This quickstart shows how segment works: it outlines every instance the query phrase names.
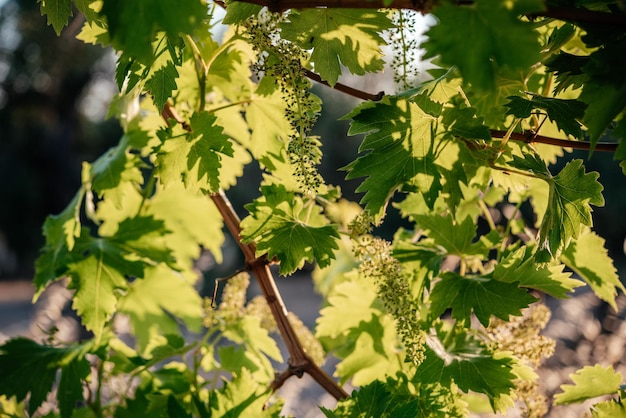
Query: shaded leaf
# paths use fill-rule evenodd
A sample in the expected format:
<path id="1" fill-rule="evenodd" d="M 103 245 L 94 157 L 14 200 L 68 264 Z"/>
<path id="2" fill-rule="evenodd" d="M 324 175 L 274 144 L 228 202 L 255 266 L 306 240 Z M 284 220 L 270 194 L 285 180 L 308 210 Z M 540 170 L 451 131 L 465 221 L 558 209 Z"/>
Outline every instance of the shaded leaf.
<path id="1" fill-rule="evenodd" d="M 33 280 L 36 288 L 36 295 L 38 296 L 48 283 L 62 276 L 67 269 L 67 265 L 69 253 L 74 247 L 76 239 L 80 236 L 81 228 L 81 224 L 79 214 L 80 212 L 81 202 L 84 197 L 85 192 L 82 187 L 70 203 L 63 212 L 58 215 L 50 215 L 46 220 L 43 227 L 43 231 L 46 241 L 41 254 L 36 262 L 35 276 Z"/>
<path id="2" fill-rule="evenodd" d="M 0 348 L 0 393 L 10 396 L 15 396 L 20 401 L 24 400 L 29 392 L 28 412 L 32 416 L 46 398 L 47 394 L 51 391 L 60 369 L 60 380 L 57 396 L 62 418 L 70 417 L 78 402 L 83 401 L 83 386 L 81 382 L 85 380 L 90 372 L 90 365 L 83 356 L 93 348 L 92 344 L 88 343 L 84 345 L 73 345 L 66 348 L 60 348 L 47 345 L 41 345 L 29 339 L 21 337 L 7 341 Z"/>
<path id="3" fill-rule="evenodd" d="M 481 91 L 495 88 L 495 78 L 494 63 L 499 67 L 508 67 L 525 71 L 540 60 L 538 37 L 530 23 L 521 21 L 518 17 L 521 11 L 515 8 L 524 2 L 505 3 L 498 0 L 482 0 L 469 7 L 460 6 L 447 3 L 440 5 L 432 11 L 439 21 L 426 32 L 428 40 L 424 45 L 427 51 L 425 58 L 439 56 L 445 64 L 457 66 L 465 81 Z M 538 3 L 530 4 L 525 1 L 525 12 L 538 11 L 543 7 Z M 468 53 L 468 45 L 471 45 L 471 53 Z"/>
<path id="4" fill-rule="evenodd" d="M 427 231 L 428 237 L 434 240 L 436 244 L 446 249 L 448 253 L 464 257 L 482 252 L 482 247 L 472 244 L 472 241 L 476 235 L 476 226 L 471 218 L 467 217 L 460 223 L 455 221 L 451 214 L 445 216 L 433 215 L 414 215 L 415 222 L 422 228 Z"/>
<path id="5" fill-rule="evenodd" d="M 205 4 L 199 0 L 189 0 L 182 2 L 174 0 L 164 0 L 157 3 L 147 0 L 139 0 L 128 2 L 121 0 L 108 0 L 103 3 L 101 14 L 106 17 L 112 44 L 116 49 L 122 51 L 129 56 L 137 59 L 148 66 L 153 58 L 153 49 L 152 44 L 158 31 L 164 31 L 169 38 L 176 39 L 180 33 L 191 33 L 207 15 L 207 9 Z"/>
<path id="6" fill-rule="evenodd" d="M 481 277 L 466 277 L 453 273 L 444 273 L 441 281 L 436 283 L 430 296 L 431 302 L 431 314 L 437 318 L 449 308 L 452 310 L 452 317 L 469 323 L 472 311 L 483 326 L 488 326 L 492 315 L 507 321 L 510 315 L 520 316 L 522 310 L 537 300 L 524 289 L 519 288 L 518 283 L 506 283 Z"/>
<path id="7" fill-rule="evenodd" d="M 457 327 L 446 331 L 439 323 L 427 340 L 426 356 L 424 362 L 418 367 L 415 377 L 416 381 L 426 383 L 437 383 L 448 387 L 453 381 L 463 392 L 473 391 L 486 394 L 492 401 L 499 396 L 508 394 L 515 386 L 512 381 L 517 377 L 512 370 L 515 363 L 511 358 L 490 353 L 479 340 L 468 334 L 467 330 Z"/>
<path id="8" fill-rule="evenodd" d="M 73 16 L 71 4 L 71 0 L 37 0 L 40 4 L 41 15 L 47 15 L 47 19 L 48 25 L 51 25 L 54 29 L 57 35 L 60 35 L 61 31 L 68 23 L 69 17 Z"/>
<path id="9" fill-rule="evenodd" d="M 322 267 L 327 266 L 334 257 L 334 252 L 338 247 L 337 241 L 339 237 L 336 226 L 329 225 L 327 220 L 321 214 L 318 207 L 304 208 L 302 200 L 286 190 L 283 185 L 271 185 L 261 187 L 263 197 L 246 206 L 251 214 L 241 222 L 243 242 L 257 242 L 257 252 L 261 254 L 267 252 L 269 258 L 277 257 L 280 262 L 280 274 L 290 274 L 303 266 L 305 261 L 311 262 L 315 261 Z"/>
<path id="10" fill-rule="evenodd" d="M 347 179 L 367 177 L 356 190 L 360 192 L 366 192 L 362 200 L 370 214 L 377 214 L 382 210 L 393 193 L 398 189 L 409 184 L 417 187 L 425 196 L 430 207 L 434 204 L 434 199 L 441 189 L 439 170 L 434 163 L 435 158 L 431 131 L 435 118 L 421 110 L 415 103 L 395 98 L 386 98 L 377 103 L 367 102 L 353 110 L 346 118 L 352 118 L 349 135 L 367 134 L 358 150 L 364 154 L 344 168 L 348 170 Z"/>
<path id="11" fill-rule="evenodd" d="M 529 118 L 533 110 L 538 109 L 545 111 L 549 119 L 556 123 L 557 127 L 567 135 L 571 135 L 578 139 L 582 139 L 581 121 L 588 105 L 578 100 L 570 99 L 562 99 L 535 95 L 529 100 L 518 96 L 508 96 L 509 102 L 504 105 L 509 108 L 506 114 L 511 114 L 518 118 Z"/>
<path id="12" fill-rule="evenodd" d="M 493 279 L 508 283 L 518 282 L 520 286 L 539 290 L 557 298 L 565 298 L 568 292 L 570 292 L 584 283 L 571 277 L 571 273 L 563 272 L 564 265 L 547 265 L 537 266 L 532 255 L 533 248 L 524 246 L 505 257 L 495 268 L 493 272 Z"/>
<path id="13" fill-rule="evenodd" d="M 179 75 L 174 62 L 168 61 L 166 65 L 154 72 L 150 78 L 146 81 L 145 88 L 152 94 L 155 105 L 159 110 L 163 109 L 164 105 L 171 96 L 173 91 L 177 88 L 176 80 Z"/>

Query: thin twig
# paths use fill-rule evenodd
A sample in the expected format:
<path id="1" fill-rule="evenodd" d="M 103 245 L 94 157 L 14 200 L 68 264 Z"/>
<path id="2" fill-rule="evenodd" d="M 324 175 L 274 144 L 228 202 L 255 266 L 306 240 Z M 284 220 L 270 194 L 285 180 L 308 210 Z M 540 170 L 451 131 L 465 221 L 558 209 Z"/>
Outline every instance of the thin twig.
<path id="1" fill-rule="evenodd" d="M 619 144 L 617 143 L 599 142 L 594 146 L 589 142 L 567 140 L 538 135 L 537 135 L 529 131 L 526 133 L 510 133 L 510 140 L 520 141 L 529 144 L 534 143 L 538 143 L 576 149 L 583 150 L 593 150 L 605 152 L 615 152 Z M 490 133 L 493 138 L 503 138 L 507 135 L 507 131 L 490 130 Z"/>
<path id="2" fill-rule="evenodd" d="M 384 91 L 381 91 L 375 94 L 368 93 L 363 91 L 341 83 L 337 83 L 333 86 L 330 86 L 330 84 L 322 79 L 320 75 L 310 70 L 305 68 L 304 71 L 306 77 L 321 84 L 354 97 L 364 100 L 375 101 L 380 101 L 385 95 Z"/>

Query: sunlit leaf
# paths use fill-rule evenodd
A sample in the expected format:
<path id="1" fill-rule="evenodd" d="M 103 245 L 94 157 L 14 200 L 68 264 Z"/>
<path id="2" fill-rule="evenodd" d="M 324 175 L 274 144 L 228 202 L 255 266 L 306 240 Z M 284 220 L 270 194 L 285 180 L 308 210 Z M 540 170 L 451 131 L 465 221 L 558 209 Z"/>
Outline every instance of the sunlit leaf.
<path id="1" fill-rule="evenodd" d="M 555 395 L 555 403 L 559 405 L 565 405 L 584 401 L 593 398 L 604 395 L 616 394 L 623 380 L 622 374 L 613 370 L 610 366 L 604 367 L 600 365 L 587 366 L 570 375 L 574 385 L 568 384 L 561 385 L 562 392 Z"/>
<path id="2" fill-rule="evenodd" d="M 287 39 L 294 41 L 305 49 L 313 49 L 311 56 L 315 71 L 326 81 L 331 85 L 335 84 L 341 72 L 340 64 L 344 65 L 354 74 L 360 75 L 369 72 L 382 70 L 384 62 L 382 56 L 381 46 L 385 44 L 379 33 L 392 26 L 386 14 L 373 9 L 350 9 L 316 8 L 292 12 L 289 16 L 289 20 L 282 25 L 282 35 Z"/>
<path id="3" fill-rule="evenodd" d="M 577 239 L 573 241 L 565 249 L 561 255 L 561 260 L 579 276 L 589 284 L 598 297 L 610 304 L 617 311 L 616 297 L 619 289 L 626 294 L 626 290 L 618 275 L 612 259 L 608 255 L 605 245 L 605 240 L 589 230 L 585 230 Z"/>
<path id="4" fill-rule="evenodd" d="M 564 167 L 559 174 L 548 181 L 550 191 L 547 209 L 539 229 L 539 248 L 536 256 L 538 261 L 545 262 L 558 257 L 564 248 L 569 244 L 571 240 L 579 237 L 583 227 L 592 225 L 591 205 L 604 206 L 604 199 L 602 195 L 603 186 L 597 181 L 599 174 L 595 172 L 586 173 L 581 160 L 573 160 Z"/>

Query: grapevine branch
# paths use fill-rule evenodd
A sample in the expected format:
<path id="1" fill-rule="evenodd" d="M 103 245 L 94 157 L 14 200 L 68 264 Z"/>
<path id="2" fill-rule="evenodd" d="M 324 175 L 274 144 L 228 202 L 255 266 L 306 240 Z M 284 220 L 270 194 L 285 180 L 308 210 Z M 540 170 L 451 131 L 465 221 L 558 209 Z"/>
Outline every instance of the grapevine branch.
<path id="1" fill-rule="evenodd" d="M 384 96 L 384 91 L 381 91 L 375 94 L 368 93 L 364 91 L 355 88 L 341 83 L 337 83 L 333 86 L 330 86 L 330 84 L 322 79 L 320 75 L 308 69 L 304 68 L 304 73 L 306 77 L 314 81 L 326 86 L 342 92 L 351 96 L 364 100 L 376 101 L 380 101 Z"/>
<path id="2" fill-rule="evenodd" d="M 306 354 L 288 318 L 288 313 L 269 266 L 270 262 L 266 255 L 256 256 L 256 247 L 254 243 L 242 243 L 240 220 L 224 193 L 220 191 L 209 195 L 223 218 L 225 224 L 231 234 L 237 242 L 244 255 L 246 264 L 256 279 L 269 306 L 278 328 L 280 334 L 285 343 L 290 356 L 288 370 L 277 375 L 271 386 L 274 391 L 280 388 L 288 378 L 294 375 L 300 377 L 305 373 L 309 374 L 312 378 L 330 394 L 338 400 L 349 396 L 344 390 Z M 186 130 L 190 129 L 170 103 L 166 103 L 161 115 L 166 120 L 173 120 L 182 125 Z"/>
<path id="3" fill-rule="evenodd" d="M 522 142 L 529 144 L 534 143 L 538 143 L 576 149 L 583 150 L 592 150 L 606 152 L 615 152 L 619 144 L 611 142 L 599 142 L 592 146 L 590 142 L 568 140 L 555 138 L 536 134 L 529 131 L 525 133 L 509 133 L 509 139 Z M 365 100 L 378 101 L 384 96 L 384 92 L 380 92 L 375 95 L 346 85 L 341 85 L 341 89 L 336 84 L 335 89 L 354 97 Z M 319 75 L 305 68 L 305 75 L 311 79 L 324 85 L 330 87 L 328 83 L 322 81 Z M 507 131 L 494 130 L 490 130 L 491 137 L 496 138 L 503 138 L 507 135 Z"/>
<path id="4" fill-rule="evenodd" d="M 619 144 L 615 143 L 602 142 L 596 143 L 594 147 L 590 142 L 577 141 L 561 139 L 538 135 L 529 131 L 525 133 L 509 133 L 511 140 L 520 141 L 529 144 L 534 143 L 538 143 L 582 150 L 592 150 L 608 152 L 615 152 Z M 507 131 L 490 130 L 490 133 L 493 138 L 503 138 L 507 135 Z"/>

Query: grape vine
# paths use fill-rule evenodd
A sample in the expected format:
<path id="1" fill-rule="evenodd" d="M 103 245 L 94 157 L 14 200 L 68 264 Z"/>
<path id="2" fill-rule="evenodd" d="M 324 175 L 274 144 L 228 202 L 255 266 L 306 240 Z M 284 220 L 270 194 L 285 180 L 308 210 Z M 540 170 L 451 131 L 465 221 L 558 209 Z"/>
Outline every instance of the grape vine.
<path id="1" fill-rule="evenodd" d="M 281 416 L 284 407 L 277 390 L 306 373 L 338 403 L 319 409 L 327 417 L 382 416 L 454 417 L 515 409 L 528 418 L 608 394 L 590 412 L 604 418 L 626 409 L 622 374 L 610 366 L 588 365 L 572 375 L 572 381 L 550 400 L 543 391 L 536 371 L 554 351 L 554 342 L 540 333 L 551 316 L 545 298 L 565 299 L 584 285 L 615 310 L 617 294 L 626 291 L 602 238 L 593 231 L 593 208 L 605 205 L 599 173 L 587 170 L 582 159 L 562 158 L 573 149 L 612 153 L 626 175 L 626 80 L 625 76 L 626 12 L 622 3 L 611 0 L 565 4 L 551 0 L 400 1 L 190 1 L 44 0 L 39 6 L 58 35 L 72 18 L 84 20 L 78 39 L 116 50 L 118 94 L 109 108 L 125 130 L 119 144 L 92 163 L 84 162 L 80 189 L 64 211 L 48 217 L 43 227 L 45 242 L 33 277 L 38 297 L 52 283 L 63 280 L 73 292 L 72 306 L 93 338 L 74 343 L 57 341 L 52 329 L 44 342 L 15 337 L 0 346 L 0 414 L 29 417 L 42 412 L 45 399 L 56 399 L 49 416 L 74 417 L 136 416 L 137 411 L 154 417 Z M 359 100 L 344 115 L 361 147 L 342 170 L 346 179 L 357 182 L 358 203 L 343 197 L 341 187 L 328 182 L 318 171 L 326 146 L 337 139 L 313 134 L 329 87 Z M 313 280 L 324 301 L 313 330 L 288 310 L 275 280 L 303 270 L 313 264 Z M 227 230 L 245 259 L 239 271 L 216 281 L 216 302 L 199 294 L 196 261 L 207 250 L 220 263 Z M 262 170 L 258 197 L 245 204 L 246 216 L 241 220 L 226 196 L 246 183 L 242 174 L 249 165 Z M 384 71 L 388 62 L 398 92 L 370 93 L 351 86 L 357 76 Z M 405 224 L 386 239 L 376 235 L 391 213 L 398 212 Z M 432 22 L 423 35 L 416 32 L 417 13 L 432 15 Z M 428 73 L 415 77 L 417 59 L 422 56 L 433 64 Z M 246 299 L 251 279 L 258 283 L 262 296 Z M 330 373 L 321 367 L 331 357 L 337 360 Z M 128 336 L 119 331 L 121 321 L 128 321 Z"/>

